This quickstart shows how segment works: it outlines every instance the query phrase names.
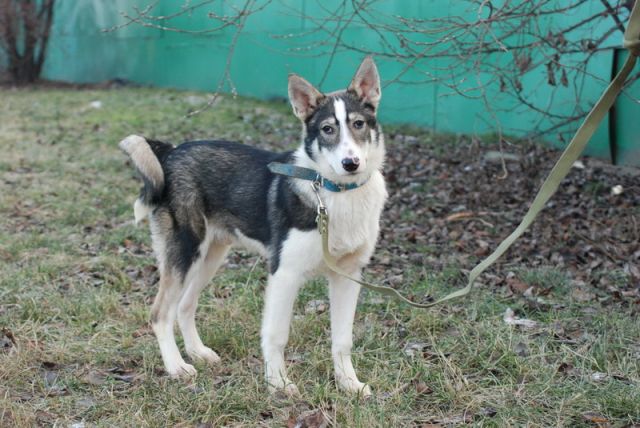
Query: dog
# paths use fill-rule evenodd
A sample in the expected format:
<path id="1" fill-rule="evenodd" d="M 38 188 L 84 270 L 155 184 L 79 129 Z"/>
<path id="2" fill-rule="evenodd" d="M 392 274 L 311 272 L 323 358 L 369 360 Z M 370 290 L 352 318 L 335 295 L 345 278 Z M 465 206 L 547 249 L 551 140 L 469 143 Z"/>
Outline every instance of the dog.
<path id="1" fill-rule="evenodd" d="M 299 75 L 289 74 L 288 92 L 293 111 L 302 124 L 302 143 L 296 151 L 275 153 L 228 141 L 190 141 L 178 146 L 133 135 L 120 142 L 121 149 L 128 154 L 143 180 L 143 186 L 134 206 L 135 223 L 148 218 L 160 275 L 159 289 L 151 310 L 151 323 L 158 342 L 166 372 L 172 377 L 195 376 L 196 369 L 184 360 L 175 341 L 174 328 L 176 320 L 183 337 L 186 354 L 214 365 L 220 361 L 218 354 L 204 344 L 196 331 L 195 314 L 199 295 L 221 265 L 231 247 L 242 246 L 258 252 L 267 259 L 269 272 L 261 332 L 261 343 L 266 381 L 270 391 L 283 390 L 289 394 L 298 394 L 297 388 L 288 378 L 284 358 L 294 303 L 299 288 L 312 276 L 325 275 L 329 283 L 332 352 L 337 386 L 345 391 L 371 395 L 371 388 L 358 379 L 351 360 L 352 330 L 360 285 L 327 269 L 323 259 L 321 236 L 316 229 L 318 197 L 329 212 L 329 250 L 343 270 L 357 279 L 372 256 L 379 232 L 379 221 L 387 196 L 382 170 L 385 154 L 384 137 L 376 116 L 382 91 L 377 67 L 371 57 L 366 56 L 346 90 L 323 94 Z M 292 165 L 317 174 L 313 181 L 272 172 L 274 164 Z"/>

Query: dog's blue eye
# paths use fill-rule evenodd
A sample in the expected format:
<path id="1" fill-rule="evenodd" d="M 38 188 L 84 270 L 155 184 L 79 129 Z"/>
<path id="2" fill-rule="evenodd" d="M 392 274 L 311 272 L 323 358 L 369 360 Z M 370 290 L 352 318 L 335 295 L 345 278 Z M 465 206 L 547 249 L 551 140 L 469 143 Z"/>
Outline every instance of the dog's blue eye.
<path id="1" fill-rule="evenodd" d="M 333 127 L 326 125 L 322 127 L 322 131 L 327 134 L 332 134 L 334 131 Z"/>
<path id="2" fill-rule="evenodd" d="M 364 125 L 364 121 L 362 120 L 357 120 L 353 122 L 353 127 L 357 129 L 362 129 Z"/>

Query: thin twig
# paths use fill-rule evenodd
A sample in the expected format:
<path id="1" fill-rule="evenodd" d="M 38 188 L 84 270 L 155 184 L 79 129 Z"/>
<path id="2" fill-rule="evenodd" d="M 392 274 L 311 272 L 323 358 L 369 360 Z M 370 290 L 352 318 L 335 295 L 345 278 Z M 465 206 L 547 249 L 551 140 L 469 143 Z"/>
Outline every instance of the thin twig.
<path id="1" fill-rule="evenodd" d="M 255 0 L 247 0 L 242 10 L 239 14 L 242 17 L 239 22 L 228 49 L 223 75 L 219 81 L 214 93 L 206 104 L 201 108 L 188 113 L 186 117 L 191 117 L 200 113 L 208 109 L 216 102 L 224 86 L 225 82 L 228 82 L 231 88 L 231 92 L 235 96 L 237 92 L 230 75 L 231 66 L 237 43 L 240 35 L 245 26 L 249 14 L 245 11 L 249 11 Z"/>

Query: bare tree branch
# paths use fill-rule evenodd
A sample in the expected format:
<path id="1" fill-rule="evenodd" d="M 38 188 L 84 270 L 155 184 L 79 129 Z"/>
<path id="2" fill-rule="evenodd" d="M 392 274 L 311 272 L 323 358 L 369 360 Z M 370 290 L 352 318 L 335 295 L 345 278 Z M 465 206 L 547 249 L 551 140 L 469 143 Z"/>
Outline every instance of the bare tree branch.
<path id="1" fill-rule="evenodd" d="M 198 114 L 207 109 L 208 109 L 215 103 L 224 87 L 225 82 L 229 84 L 231 92 L 235 98 L 237 91 L 235 86 L 232 81 L 230 71 L 233 58 L 239 37 L 245 26 L 247 18 L 252 14 L 251 9 L 255 2 L 255 0 L 247 0 L 242 8 L 238 13 L 239 18 L 237 27 L 229 46 L 223 74 L 219 81 L 216 89 L 206 104 L 201 108 L 191 112 L 186 116 L 189 117 Z"/>
<path id="2" fill-rule="evenodd" d="M 324 83 L 338 53 L 347 51 L 373 55 L 402 65 L 399 71 L 384 82 L 384 86 L 435 84 L 448 89 L 440 97 L 455 95 L 482 101 L 501 141 L 505 130 L 499 122 L 500 112 L 513 111 L 534 113 L 535 133 L 542 134 L 556 132 L 583 118 L 585 111 L 580 108 L 587 77 L 606 83 L 609 79 L 590 74 L 590 66 L 598 54 L 618 48 L 610 41 L 615 33 L 623 30 L 632 3 L 627 0 L 599 0 L 600 10 L 587 0 L 571 0 L 567 2 L 552 0 L 513 0 L 498 2 L 487 0 L 467 0 L 456 2 L 457 14 L 426 18 L 393 15 L 381 11 L 379 0 L 341 0 L 332 9 L 318 2 L 321 13 L 310 14 L 290 3 L 282 6 L 289 17 L 303 20 L 312 26 L 287 34 L 275 34 L 271 37 L 288 42 L 287 54 L 328 58 L 319 83 Z M 156 2 L 132 14 L 123 14 L 125 22 L 112 30 L 133 24 L 164 30 L 200 35 L 213 33 L 231 26 L 237 28 L 230 45 L 224 74 L 208 107 L 227 83 L 235 93 L 230 74 L 230 66 L 238 36 L 244 27 L 247 16 L 264 10 L 270 2 L 258 5 L 257 1 L 249 2 L 229 16 L 208 14 L 218 24 L 204 29 L 188 30 L 172 26 L 170 21 L 176 17 L 203 10 L 215 0 L 208 0 L 193 4 L 185 2 L 180 10 L 168 15 L 153 15 Z M 365 47 L 349 36 L 349 29 L 364 29 L 377 40 Z M 569 109 L 552 105 L 560 90 L 571 91 L 575 97 Z M 543 100 L 530 96 L 543 88 L 550 96 Z"/>

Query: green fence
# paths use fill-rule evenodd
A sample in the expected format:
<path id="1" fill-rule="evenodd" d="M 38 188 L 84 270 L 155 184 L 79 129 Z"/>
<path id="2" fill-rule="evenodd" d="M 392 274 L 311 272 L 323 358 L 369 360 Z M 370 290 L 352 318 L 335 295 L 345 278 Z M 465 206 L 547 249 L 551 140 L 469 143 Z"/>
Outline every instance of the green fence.
<path id="1" fill-rule="evenodd" d="M 131 25 L 108 33 L 101 30 L 123 22 L 120 12 L 146 7 L 151 1 L 59 0 L 45 73 L 46 78 L 77 82 L 95 82 L 119 78 L 150 85 L 212 91 L 223 74 L 230 41 L 235 31 L 234 26 L 209 35 L 184 34 Z M 286 97 L 287 73 L 294 71 L 316 84 L 322 79 L 330 57 L 315 50 L 298 49 L 302 42 L 312 46 L 323 36 L 318 33 L 306 33 L 316 25 L 312 17 L 322 17 L 328 7 L 340 4 L 338 0 L 324 2 L 281 0 L 270 4 L 262 11 L 249 17 L 235 49 L 231 70 L 232 79 L 239 94 L 265 99 Z M 496 121 L 510 134 L 525 135 L 540 124 L 540 116 L 518 109 L 498 112 L 495 116 L 489 115 L 483 102 L 449 93 L 445 85 L 430 83 L 407 85 L 392 83 L 384 88 L 381 114 L 384 122 L 411 123 L 453 133 L 487 134 L 493 132 Z M 640 165 L 640 92 L 640 84 L 636 84 L 616 104 L 615 112 L 603 123 L 588 148 L 588 154 L 610 159 L 616 163 Z M 598 98 L 624 52 L 594 52 L 587 71 L 593 78 L 588 77 L 582 85 L 556 89 L 548 111 L 559 112 L 577 108 L 587 109 Z M 390 16 L 398 15 L 424 18 L 467 13 L 461 9 L 463 3 L 440 0 L 405 1 L 378 1 L 376 7 Z M 335 54 L 321 89 L 329 91 L 345 87 L 362 58 L 361 54 L 340 51 Z M 371 47 L 379 48 L 379 35 L 368 28 L 354 25 L 345 30 L 343 37 L 365 51 Z M 172 26 L 189 29 L 208 28 L 216 24 L 207 17 L 206 9 L 171 21 Z M 544 21 L 542 31 L 556 24 L 555 20 L 577 21 L 603 7 L 601 2 L 585 2 L 579 13 Z M 383 80 L 396 75 L 404 65 L 389 58 L 377 58 Z M 185 0 L 160 0 L 154 10 L 155 15 L 166 15 L 179 10 Z M 243 2 L 214 2 L 208 8 L 221 15 L 233 13 L 232 5 L 240 6 Z M 550 100 L 550 93 L 543 86 L 524 94 L 531 102 Z M 545 136 L 551 144 L 562 145 L 562 138 L 578 124 L 574 124 L 558 133 Z M 440 58 L 431 65 L 436 76 L 446 63 Z M 493 86 L 496 104 L 500 103 L 499 88 Z M 523 79 L 542 79 L 546 77 L 533 73 Z M 594 38 L 603 29 L 593 28 Z M 575 106 L 578 94 L 583 105 Z M 294 44 L 289 35 L 296 34 Z M 408 78 L 420 78 L 409 73 Z"/>

